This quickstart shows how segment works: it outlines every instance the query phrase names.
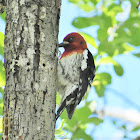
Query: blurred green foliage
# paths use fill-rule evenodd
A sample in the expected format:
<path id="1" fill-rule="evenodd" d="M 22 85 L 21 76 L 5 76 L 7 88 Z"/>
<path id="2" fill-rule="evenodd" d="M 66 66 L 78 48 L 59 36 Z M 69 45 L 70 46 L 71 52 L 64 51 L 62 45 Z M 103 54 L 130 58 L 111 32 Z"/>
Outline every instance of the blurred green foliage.
<path id="1" fill-rule="evenodd" d="M 6 11 L 4 11 L 1 15 L 0 13 L 0 17 L 5 21 L 6 21 Z"/>
<path id="2" fill-rule="evenodd" d="M 3 61 L 2 60 L 4 56 L 4 34 L 0 32 L 0 59 L 1 57 L 0 62 L 0 134 L 2 133 L 2 126 L 3 126 L 2 122 L 3 108 L 3 96 L 4 92 L 5 80 L 5 70 L 3 66 Z M 1 135 L 0 135 L 0 139 L 1 139 Z"/>
<path id="3" fill-rule="evenodd" d="M 104 66 L 108 67 L 108 65 L 113 65 L 114 71 L 118 76 L 122 76 L 124 73 L 123 67 L 115 60 L 115 56 L 123 54 L 130 53 L 136 56 L 136 57 L 140 57 L 140 53 L 133 53 L 136 47 L 140 45 L 140 41 L 139 37 L 140 33 L 140 19 L 139 21 L 140 16 L 139 11 L 136 7 L 139 2 L 132 0 L 127 0 L 131 6 L 130 5 L 130 9 L 131 10 L 127 9 L 127 14 L 123 6 L 123 0 L 69 0 L 69 2 L 77 6 L 88 15 L 84 16 L 77 17 L 73 20 L 72 25 L 80 31 L 79 33 L 84 37 L 87 43 L 94 48 L 98 52 L 94 56 L 95 61 L 96 65 L 96 75 L 92 85 L 94 86 L 96 92 L 99 97 L 103 97 L 106 89 L 107 85 L 111 84 L 112 80 L 112 76 L 108 73 L 104 72 L 99 74 L 98 69 L 104 65 Z M 82 107 L 76 109 L 74 114 L 72 120 L 68 120 L 66 111 L 64 111 L 60 118 L 65 120 L 65 122 L 63 129 L 70 133 L 71 131 L 71 139 L 82 139 L 87 140 L 94 139 L 90 135 L 85 132 L 89 124 L 98 125 L 104 121 L 97 117 L 92 117 L 92 115 L 95 110 L 96 106 L 89 104 L 93 103 L 87 101 L 88 95 L 88 91 L 83 100 L 84 104 Z M 97 30 L 97 36 L 95 39 L 92 34 L 88 34 L 85 32 L 81 32 L 81 29 L 88 29 L 89 26 L 91 30 L 95 26 L 100 26 Z M 140 127 L 136 127 L 133 131 L 140 130 Z M 126 128 L 125 125 L 120 128 Z M 123 16 L 125 19 L 120 20 Z M 125 15 L 122 14 L 125 13 Z"/>

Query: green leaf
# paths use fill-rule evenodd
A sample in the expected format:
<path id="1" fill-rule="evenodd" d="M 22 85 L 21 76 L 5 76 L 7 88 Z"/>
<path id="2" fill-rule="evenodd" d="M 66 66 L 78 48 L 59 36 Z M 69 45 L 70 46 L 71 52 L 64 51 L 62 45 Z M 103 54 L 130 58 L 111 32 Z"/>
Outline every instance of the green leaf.
<path id="1" fill-rule="evenodd" d="M 123 53 L 127 53 L 134 50 L 134 48 L 133 47 L 128 45 L 129 44 L 124 43 L 122 47 L 123 47 L 124 50 Z"/>
<path id="2" fill-rule="evenodd" d="M 97 31 L 98 33 L 98 37 L 99 41 L 103 41 L 108 38 L 107 29 L 105 28 L 101 28 Z"/>
<path id="3" fill-rule="evenodd" d="M 88 34 L 81 32 L 79 32 L 84 38 L 85 39 L 87 43 L 91 44 L 93 47 L 97 49 L 97 46 L 93 37 L 92 37 Z"/>
<path id="4" fill-rule="evenodd" d="M 129 44 L 124 43 L 124 41 L 123 40 L 119 41 L 119 39 L 117 43 L 117 40 L 114 44 L 114 41 L 110 42 L 106 41 L 102 41 L 99 46 L 99 49 L 98 50 L 100 55 L 102 55 L 106 53 L 110 56 L 115 56 L 119 54 L 127 53 L 135 49 L 133 47 L 128 45 Z"/>
<path id="5" fill-rule="evenodd" d="M 86 134 L 84 130 L 80 128 L 77 128 L 75 132 L 73 134 L 71 140 L 77 140 L 81 139 L 86 140 L 93 140 L 93 139 L 90 135 Z"/>
<path id="6" fill-rule="evenodd" d="M 114 69 L 116 73 L 118 76 L 122 76 L 123 74 L 123 69 L 121 65 L 117 63 L 114 65 L 113 64 L 114 68 Z"/>
<path id="7" fill-rule="evenodd" d="M 117 43 L 120 42 L 118 43 L 122 42 L 120 43 L 129 41 L 129 37 L 131 40 L 131 34 L 129 30 L 129 28 L 128 28 L 123 24 L 124 25 L 120 25 L 120 27 L 116 30 L 116 34 L 117 34 L 115 38 L 116 40 L 115 44 L 116 43 Z"/>
<path id="8" fill-rule="evenodd" d="M 95 84 L 94 85 L 96 91 L 99 97 L 105 96 L 104 95 L 105 87 L 101 82 L 97 82 L 95 80 L 94 84 L 95 82 L 97 83 Z"/>
<path id="9" fill-rule="evenodd" d="M 112 121 L 113 124 L 116 125 L 116 121 Z"/>
<path id="10" fill-rule="evenodd" d="M 102 41 L 99 46 L 98 49 L 100 55 L 102 55 L 106 53 L 110 56 L 113 56 L 115 53 L 115 49 L 116 51 L 115 45 L 114 47 L 115 43 L 114 45 L 110 42 L 106 41 Z"/>
<path id="11" fill-rule="evenodd" d="M 115 71 L 118 76 L 122 76 L 123 74 L 123 69 L 121 65 L 114 60 L 113 59 L 112 57 L 108 56 L 104 58 L 101 58 L 98 64 L 98 65 L 105 64 L 112 63 Z"/>
<path id="12" fill-rule="evenodd" d="M 57 91 L 56 98 L 56 104 L 60 105 L 61 99 L 60 95 L 59 95 Z"/>
<path id="13" fill-rule="evenodd" d="M 89 6 L 89 3 L 82 3 L 84 4 L 79 4 L 79 8 L 87 12 L 92 12 L 90 11 L 94 10 L 95 7 L 93 7 L 95 6 L 90 4 Z"/>
<path id="14" fill-rule="evenodd" d="M 101 0 L 89 0 L 95 5 Z"/>
<path id="15" fill-rule="evenodd" d="M 0 55 L 4 57 L 4 49 L 1 45 L 0 48 Z"/>
<path id="16" fill-rule="evenodd" d="M 120 54 L 124 54 L 128 53 L 133 50 L 135 49 L 131 46 L 127 44 L 122 42 L 122 43 L 117 45 L 117 44 L 116 42 L 116 47 L 118 51 L 117 55 Z M 114 56 L 115 56 L 115 55 L 114 54 Z"/>
<path id="17" fill-rule="evenodd" d="M 111 83 L 111 75 L 107 73 L 97 73 L 95 77 L 94 81 L 99 81 L 104 85 L 112 84 Z"/>
<path id="18" fill-rule="evenodd" d="M 122 125 L 121 128 L 124 128 L 122 129 L 127 130 L 126 125 Z"/>
<path id="19" fill-rule="evenodd" d="M 132 129 L 132 132 L 140 130 L 140 126 L 136 126 L 136 127 Z"/>
<path id="20" fill-rule="evenodd" d="M 64 128 L 66 130 L 73 132 L 73 128 L 78 124 L 78 121 L 76 117 L 75 116 L 75 112 L 71 120 L 68 119 L 68 114 L 67 116 L 66 110 L 64 110 L 60 117 L 63 119 L 65 119 L 66 125 Z"/>
<path id="21" fill-rule="evenodd" d="M 113 25 L 117 24 L 117 21 L 115 17 L 119 12 L 123 12 L 123 10 L 120 4 L 112 3 L 107 7 L 104 7 L 103 10 L 105 14 L 111 17 Z"/>
<path id="22" fill-rule="evenodd" d="M 3 103 L 1 99 L 0 108 L 0 115 L 3 115 Z"/>
<path id="23" fill-rule="evenodd" d="M 5 36 L 1 31 L 0 34 L 0 46 L 3 47 L 4 47 L 4 40 Z"/>
<path id="24" fill-rule="evenodd" d="M 107 41 L 108 36 L 109 36 L 107 32 L 109 27 L 113 26 L 112 25 L 112 21 L 111 17 L 104 14 L 103 13 L 100 17 L 100 19 L 98 16 L 98 21 L 97 21 L 99 26 L 100 26 L 99 30 L 98 31 L 98 37 L 99 41 L 103 41 L 106 40 Z M 104 23 L 105 20 L 105 25 Z"/>
<path id="25" fill-rule="evenodd" d="M 79 29 L 88 27 L 94 25 L 98 25 L 97 20 L 100 19 L 96 16 L 97 17 L 78 17 L 73 20 L 72 25 L 77 28 Z"/>
<path id="26" fill-rule="evenodd" d="M 88 106 L 85 106 L 79 109 L 76 109 L 74 114 L 78 121 L 83 121 L 88 119 L 88 118 L 91 114 L 92 113 Z"/>
<path id="27" fill-rule="evenodd" d="M 3 98 L 4 97 L 0 98 L 0 104 L 3 104 Z M 3 110 L 2 108 L 1 110 Z M 2 115 L 1 113 L 0 115 Z"/>
<path id="28" fill-rule="evenodd" d="M 5 86 L 6 81 L 5 80 L 5 72 L 2 61 L 0 61 L 0 87 Z"/>
<path id="29" fill-rule="evenodd" d="M 82 0 L 70 0 L 68 1 L 74 4 L 76 4 L 80 2 Z"/>
<path id="30" fill-rule="evenodd" d="M 112 13 L 112 11 L 117 14 L 117 13 L 122 12 L 123 12 L 123 10 L 120 4 L 119 5 L 115 3 L 113 3 L 109 5 L 108 10 L 108 11 Z"/>
<path id="31" fill-rule="evenodd" d="M 103 64 L 107 64 L 110 63 L 115 64 L 116 63 L 114 59 L 113 61 L 113 58 L 109 56 L 106 57 L 102 58 L 101 58 L 99 62 L 99 65 Z"/>
<path id="32" fill-rule="evenodd" d="M 140 57 L 140 53 L 136 53 L 132 55 L 135 55 L 133 56 Z"/>
<path id="33" fill-rule="evenodd" d="M 6 9 L 1 15 L 0 13 L 0 17 L 5 21 L 6 21 Z"/>
<path id="34" fill-rule="evenodd" d="M 138 17 L 136 16 L 134 17 L 132 17 L 127 20 L 126 21 L 125 23 L 121 25 L 117 31 L 118 35 L 119 36 L 124 38 L 121 39 L 123 39 L 125 43 L 126 39 L 128 43 L 136 46 L 139 46 L 140 42 L 140 39 L 138 37 L 140 33 L 140 28 L 139 24 L 140 26 L 140 21 L 138 20 L 139 16 Z M 123 35 L 122 33 L 123 31 Z"/>
<path id="35" fill-rule="evenodd" d="M 99 118 L 95 117 L 90 117 L 92 118 L 89 118 L 83 121 L 82 124 L 89 124 L 90 123 L 91 124 L 98 125 L 103 122 L 103 120 Z"/>
<path id="36" fill-rule="evenodd" d="M 1 86 L 0 88 L 0 92 L 3 94 L 4 94 L 4 90 Z"/>
<path id="37" fill-rule="evenodd" d="M 69 2 L 70 2 L 77 5 L 79 8 L 87 12 L 89 12 L 93 10 L 95 8 L 93 2 L 92 4 L 91 0 L 69 0 Z"/>
<path id="38" fill-rule="evenodd" d="M 4 118 L 0 117 L 0 133 L 2 133 L 3 123 L 3 119 Z"/>
<path id="39" fill-rule="evenodd" d="M 98 124 L 103 123 L 103 120 L 99 118 L 95 117 L 91 117 L 93 118 L 89 118 L 88 122 L 90 123 L 94 123 L 96 125 L 100 125 Z"/>
<path id="40" fill-rule="evenodd" d="M 4 58 L 4 40 L 5 36 L 1 31 L 0 34 L 0 56 L 1 54 Z"/>

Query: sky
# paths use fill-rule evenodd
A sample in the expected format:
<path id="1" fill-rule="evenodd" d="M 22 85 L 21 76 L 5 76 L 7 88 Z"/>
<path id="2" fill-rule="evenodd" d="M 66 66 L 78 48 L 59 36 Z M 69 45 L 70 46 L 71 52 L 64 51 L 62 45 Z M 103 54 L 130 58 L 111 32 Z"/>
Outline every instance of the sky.
<path id="1" fill-rule="evenodd" d="M 111 64 L 109 67 L 103 66 L 97 71 L 100 72 L 107 72 L 111 74 L 112 76 L 112 84 L 107 87 L 108 89 L 105 93 L 105 98 L 99 98 L 95 92 L 94 88 L 91 89 L 90 94 L 90 99 L 96 100 L 98 105 L 97 107 L 100 108 L 104 105 L 104 101 L 105 101 L 105 105 L 111 107 L 120 107 L 126 109 L 133 109 L 138 110 L 138 108 L 140 112 L 140 109 L 133 105 L 135 104 L 139 106 L 140 106 L 140 100 L 139 102 L 140 96 L 140 79 L 140 73 L 139 75 L 140 67 L 140 62 L 139 58 L 136 57 L 131 54 L 128 54 L 124 55 L 120 55 L 115 57 L 114 59 L 122 65 L 124 70 L 124 75 L 120 77 L 116 75 Z M 59 42 L 62 42 L 63 38 L 69 33 L 74 32 L 83 31 L 93 36 L 93 37 L 97 37 L 97 32 L 98 26 L 93 27 L 89 27 L 85 29 L 79 30 L 72 26 L 72 20 L 77 17 L 85 15 L 85 12 L 81 11 L 78 7 L 68 2 L 68 0 L 62 0 L 61 14 L 60 18 L 59 35 Z M 94 133 L 91 131 L 93 130 L 95 126 L 89 126 L 89 130 L 87 130 L 87 133 L 92 135 L 95 139 L 96 140 L 105 139 L 109 140 L 113 140 L 117 138 L 117 140 L 122 140 L 121 136 L 122 137 L 124 133 L 118 129 L 113 125 L 111 119 L 105 116 L 104 123 L 100 124 L 94 131 Z M 0 32 L 4 33 L 5 29 L 5 25 L 4 21 L 0 18 Z M 94 48 L 91 48 L 91 46 L 88 46 L 94 56 L 95 52 L 96 53 Z M 131 102 L 125 101 L 123 97 L 124 95 L 129 100 L 133 102 Z M 122 122 L 123 121 L 119 120 L 117 125 L 119 126 Z M 134 51 L 136 52 L 140 51 L 140 47 Z M 132 126 L 131 124 L 127 127 L 131 129 L 133 125 Z M 126 5 L 126 8 L 129 9 L 129 5 L 130 4 Z M 119 96 L 118 92 L 119 93 L 123 95 L 123 96 Z M 135 133 L 130 135 L 132 135 L 133 138 L 135 135 Z M 123 5 L 124 7 L 125 9 L 125 5 Z M 102 133 L 102 138 L 101 136 Z"/>

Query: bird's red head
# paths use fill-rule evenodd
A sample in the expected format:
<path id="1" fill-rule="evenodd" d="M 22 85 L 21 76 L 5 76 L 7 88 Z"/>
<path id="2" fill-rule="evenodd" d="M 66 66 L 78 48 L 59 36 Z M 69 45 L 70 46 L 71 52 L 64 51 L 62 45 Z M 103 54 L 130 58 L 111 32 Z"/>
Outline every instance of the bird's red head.
<path id="1" fill-rule="evenodd" d="M 59 44 L 59 47 L 64 47 L 66 51 L 68 48 L 68 50 L 71 49 L 69 50 L 77 49 L 81 49 L 82 50 L 87 49 L 87 45 L 85 40 L 84 39 L 79 33 L 74 32 L 69 34 L 64 38 L 64 39 L 62 43 Z"/>
<path id="2" fill-rule="evenodd" d="M 64 38 L 64 39 L 62 43 L 59 44 L 59 47 L 64 47 L 65 51 L 62 56 L 61 58 L 65 56 L 74 52 L 81 53 L 86 49 L 87 49 L 87 45 L 85 40 L 84 39 L 79 33 L 74 32 L 69 34 Z"/>

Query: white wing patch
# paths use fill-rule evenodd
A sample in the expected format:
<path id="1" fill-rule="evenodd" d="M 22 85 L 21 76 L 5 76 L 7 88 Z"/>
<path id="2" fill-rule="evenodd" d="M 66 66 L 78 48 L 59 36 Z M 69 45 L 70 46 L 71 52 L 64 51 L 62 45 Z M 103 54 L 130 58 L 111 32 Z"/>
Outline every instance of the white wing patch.
<path id="1" fill-rule="evenodd" d="M 81 63 L 81 70 L 83 71 L 87 68 L 87 64 L 88 54 L 88 50 L 84 50 L 83 55 L 83 59 Z"/>

